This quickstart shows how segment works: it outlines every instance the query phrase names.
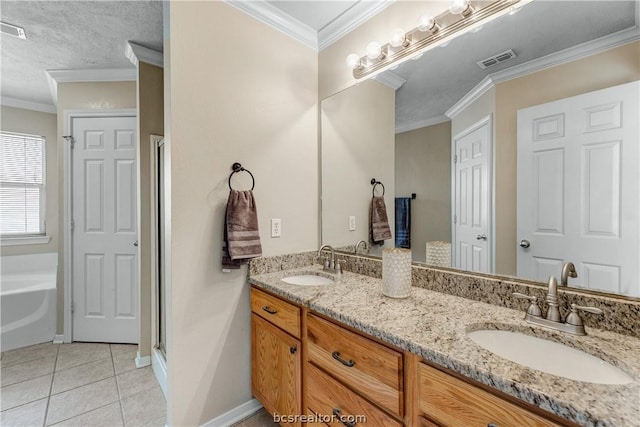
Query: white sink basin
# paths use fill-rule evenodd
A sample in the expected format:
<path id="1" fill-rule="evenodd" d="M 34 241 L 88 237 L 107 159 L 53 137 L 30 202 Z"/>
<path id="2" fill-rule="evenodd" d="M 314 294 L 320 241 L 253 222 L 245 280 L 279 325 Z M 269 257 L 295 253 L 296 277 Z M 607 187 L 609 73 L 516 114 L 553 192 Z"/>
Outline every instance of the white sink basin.
<path id="1" fill-rule="evenodd" d="M 330 285 L 334 283 L 334 281 L 328 278 L 321 276 L 313 274 L 301 274 L 299 275 L 289 276 L 282 279 L 283 282 L 295 285 L 304 286 L 319 286 Z"/>
<path id="2" fill-rule="evenodd" d="M 625 384 L 633 382 L 633 378 L 609 363 L 591 355 L 567 346 L 547 340 L 515 332 L 499 330 L 479 330 L 466 333 L 475 343 L 499 356 L 530 368 L 554 375 L 579 381 L 601 384 Z"/>

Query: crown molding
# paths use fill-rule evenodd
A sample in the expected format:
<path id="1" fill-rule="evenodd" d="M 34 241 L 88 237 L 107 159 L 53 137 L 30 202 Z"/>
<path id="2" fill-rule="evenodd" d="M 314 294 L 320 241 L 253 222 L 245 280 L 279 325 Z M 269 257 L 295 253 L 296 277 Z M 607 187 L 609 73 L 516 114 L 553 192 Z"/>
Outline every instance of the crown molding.
<path id="1" fill-rule="evenodd" d="M 458 115 L 462 111 L 468 107 L 485 93 L 489 90 L 495 86 L 495 85 L 492 79 L 492 75 L 485 77 L 485 78 L 465 95 L 449 109 L 445 112 L 445 116 L 452 118 Z"/>
<path id="2" fill-rule="evenodd" d="M 128 68 L 124 69 L 80 69 L 58 70 L 46 70 L 45 72 L 54 104 L 57 105 L 57 87 L 58 83 L 80 82 L 101 82 L 124 81 L 135 81 L 137 77 L 137 70 L 134 68 Z"/>
<path id="3" fill-rule="evenodd" d="M 452 120 L 445 115 L 440 115 L 434 117 L 405 124 L 401 125 L 395 127 L 395 134 L 399 134 L 421 128 L 434 125 Z"/>
<path id="4" fill-rule="evenodd" d="M 373 0 L 369 1 L 360 1 L 328 24 L 318 32 L 318 49 L 323 50 L 343 37 L 385 9 L 392 4 L 395 0 Z"/>
<path id="5" fill-rule="evenodd" d="M 10 97 L 2 96 L 0 99 L 0 104 L 4 106 L 23 109 L 42 112 L 47 113 L 56 114 L 57 110 L 54 105 L 38 103 Z"/>
<path id="6" fill-rule="evenodd" d="M 602 52 L 625 44 L 640 40 L 640 26 L 636 26 L 590 41 L 545 56 L 489 75 L 464 96 L 445 113 L 446 117 L 453 118 L 475 101 L 487 91 L 497 84 L 560 65 Z"/>
<path id="7" fill-rule="evenodd" d="M 229 0 L 224 0 L 225 3 L 235 8 L 289 36 L 303 44 L 317 51 L 318 49 L 318 34 L 310 27 L 263 0 L 257 1 Z"/>
<path id="8" fill-rule="evenodd" d="M 125 55 L 134 66 L 138 67 L 139 62 L 143 62 L 162 68 L 164 64 L 163 57 L 163 53 L 140 45 L 130 41 L 127 41 L 125 48 Z"/>
<path id="9" fill-rule="evenodd" d="M 407 82 L 407 80 L 396 74 L 391 71 L 387 71 L 377 75 L 373 78 L 383 84 L 395 90 L 399 89 L 403 84 Z"/>

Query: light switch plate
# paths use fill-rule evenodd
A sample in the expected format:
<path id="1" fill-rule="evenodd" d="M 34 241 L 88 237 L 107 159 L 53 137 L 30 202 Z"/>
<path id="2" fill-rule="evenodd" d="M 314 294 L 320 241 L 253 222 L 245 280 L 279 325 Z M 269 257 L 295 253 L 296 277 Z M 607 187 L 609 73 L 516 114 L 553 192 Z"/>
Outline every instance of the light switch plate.
<path id="1" fill-rule="evenodd" d="M 354 216 L 349 216 L 349 231 L 355 231 L 356 229 L 356 217 Z"/>

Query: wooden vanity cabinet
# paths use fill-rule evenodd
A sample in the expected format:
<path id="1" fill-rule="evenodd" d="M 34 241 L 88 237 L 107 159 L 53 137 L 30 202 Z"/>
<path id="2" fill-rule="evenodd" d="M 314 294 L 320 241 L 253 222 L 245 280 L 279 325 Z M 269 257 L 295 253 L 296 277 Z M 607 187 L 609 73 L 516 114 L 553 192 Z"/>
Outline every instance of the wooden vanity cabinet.
<path id="1" fill-rule="evenodd" d="M 510 426 L 527 427 L 572 426 L 576 425 L 558 417 L 533 408 L 527 409 L 527 405 L 497 391 L 486 391 L 482 386 L 424 362 L 415 354 L 399 351 L 365 335 L 315 314 L 259 289 L 251 288 L 252 322 L 252 392 L 271 414 L 292 415 L 299 414 L 331 416 L 335 411 L 342 415 L 365 415 L 366 422 L 347 423 L 329 422 L 331 426 L 354 425 L 393 427 L 409 426 L 422 427 L 501 427 Z M 319 422 L 305 424 L 309 426 L 327 425 Z"/>
<path id="2" fill-rule="evenodd" d="M 482 389 L 452 376 L 420 361 L 418 368 L 419 377 L 418 388 L 420 419 L 420 426 L 457 426 L 480 427 L 493 426 L 497 427 L 510 426 L 526 427 L 559 426 L 559 425 Z"/>
<path id="3" fill-rule="evenodd" d="M 252 287 L 251 292 L 251 304 L 252 308 L 251 323 L 252 349 L 252 393 L 264 406 L 270 414 L 293 415 L 302 413 L 301 392 L 302 375 L 301 371 L 302 363 L 300 335 L 300 311 L 298 307 Z M 300 423 L 289 424 L 281 422 L 281 425 L 301 426 Z M 294 329 L 297 323 L 298 329 Z"/>

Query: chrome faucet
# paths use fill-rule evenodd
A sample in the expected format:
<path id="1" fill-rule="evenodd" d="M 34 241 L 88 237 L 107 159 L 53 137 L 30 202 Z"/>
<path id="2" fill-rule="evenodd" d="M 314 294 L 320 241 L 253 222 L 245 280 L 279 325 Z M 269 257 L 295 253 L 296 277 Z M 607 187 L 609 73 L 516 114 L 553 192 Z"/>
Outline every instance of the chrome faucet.
<path id="1" fill-rule="evenodd" d="M 340 264 L 340 260 L 337 260 L 334 248 L 327 244 L 325 244 L 320 247 L 317 254 L 317 258 L 320 259 L 322 256 L 322 250 L 326 249 L 330 250 L 330 257 L 324 257 L 323 268 L 324 271 L 340 274 L 342 273 L 342 268 Z"/>
<path id="2" fill-rule="evenodd" d="M 530 323 L 556 330 L 578 335 L 586 335 L 582 319 L 578 313 L 578 310 L 589 312 L 595 314 L 603 314 L 602 310 L 595 307 L 580 306 L 575 304 L 571 304 L 571 312 L 567 317 L 565 322 L 562 322 L 558 306 L 557 291 L 557 280 L 554 276 L 550 276 L 548 284 L 548 290 L 545 300 L 549 306 L 545 318 L 542 313 L 537 303 L 537 297 L 522 294 L 517 292 L 512 294 L 515 298 L 528 299 L 531 303 L 528 308 L 525 316 L 525 320 Z M 570 277 L 570 267 L 567 267 L 568 275 Z M 565 269 L 563 267 L 563 274 Z"/>
<path id="3" fill-rule="evenodd" d="M 356 243 L 354 253 L 356 254 L 358 253 L 358 249 L 362 243 L 363 246 L 365 251 L 367 249 L 368 243 L 364 240 L 360 240 Z M 364 251 L 363 253 L 365 253 Z"/>
<path id="4" fill-rule="evenodd" d="M 547 302 L 548 306 L 546 317 L 547 320 L 555 322 L 561 322 L 560 311 L 559 313 L 557 294 L 557 280 L 554 276 L 550 276 L 548 284 L 548 288 L 547 295 L 545 301 Z"/>
<path id="5" fill-rule="evenodd" d="M 568 279 L 569 277 L 576 278 L 578 277 L 577 270 L 576 272 L 575 265 L 571 262 L 566 262 L 563 266 L 561 276 L 561 286 L 565 286 L 564 287 L 568 286 Z"/>

